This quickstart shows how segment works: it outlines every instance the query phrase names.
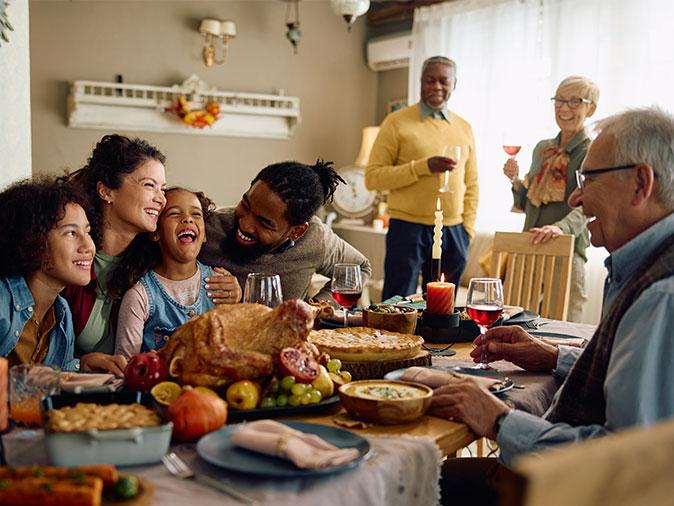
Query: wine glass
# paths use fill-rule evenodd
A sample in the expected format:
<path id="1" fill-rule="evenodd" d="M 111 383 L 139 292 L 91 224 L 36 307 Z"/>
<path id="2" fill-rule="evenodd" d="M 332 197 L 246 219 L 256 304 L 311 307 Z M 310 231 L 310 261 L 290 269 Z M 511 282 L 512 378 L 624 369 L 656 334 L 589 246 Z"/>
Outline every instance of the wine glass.
<path id="1" fill-rule="evenodd" d="M 246 279 L 244 290 L 243 302 L 252 303 L 258 303 L 273 308 L 281 304 L 283 299 L 280 278 L 278 274 L 262 273 L 249 273 Z"/>
<path id="2" fill-rule="evenodd" d="M 348 310 L 356 304 L 360 297 L 362 292 L 362 279 L 360 265 L 356 264 L 339 263 L 334 265 L 331 286 L 331 290 L 333 297 L 338 304 L 342 307 L 344 315 L 344 327 L 348 327 Z"/>
<path id="3" fill-rule="evenodd" d="M 506 135 L 504 135 L 503 140 L 503 144 L 502 146 L 504 151 L 508 154 L 510 158 L 514 159 L 521 149 L 521 144 L 518 144 L 512 139 Z M 512 183 L 518 178 L 516 177 L 510 179 Z"/>
<path id="4" fill-rule="evenodd" d="M 475 369 L 488 369 L 492 368 L 488 365 L 486 345 L 484 338 L 486 328 L 498 320 L 502 313 L 504 303 L 502 281 L 497 278 L 472 278 L 470 281 L 467 298 L 467 311 L 469 316 L 478 326 L 483 340 L 482 343 L 481 362 L 475 366 Z"/>
<path id="5" fill-rule="evenodd" d="M 449 157 L 455 161 L 455 166 L 458 165 L 461 159 L 461 146 L 457 145 L 449 145 L 444 147 L 442 153 L 442 157 Z M 441 176 L 442 180 L 442 184 L 438 191 L 441 193 L 452 193 L 449 187 L 449 171 L 444 171 Z"/>

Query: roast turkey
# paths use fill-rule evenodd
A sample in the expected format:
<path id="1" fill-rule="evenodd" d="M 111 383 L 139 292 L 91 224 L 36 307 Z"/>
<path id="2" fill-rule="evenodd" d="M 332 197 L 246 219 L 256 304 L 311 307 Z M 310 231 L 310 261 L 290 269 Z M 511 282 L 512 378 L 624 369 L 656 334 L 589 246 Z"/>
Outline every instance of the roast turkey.
<path id="1" fill-rule="evenodd" d="M 285 301 L 274 309 L 258 304 L 219 305 L 207 312 L 200 315 L 179 327 L 171 337 L 167 345 L 159 351 L 171 366 L 172 373 L 176 374 L 182 384 L 206 386 L 216 388 L 235 380 L 260 378 L 273 373 L 275 358 L 282 349 L 288 347 L 302 348 L 309 345 L 306 341 L 314 321 L 314 309 L 304 302 L 296 299 Z"/>

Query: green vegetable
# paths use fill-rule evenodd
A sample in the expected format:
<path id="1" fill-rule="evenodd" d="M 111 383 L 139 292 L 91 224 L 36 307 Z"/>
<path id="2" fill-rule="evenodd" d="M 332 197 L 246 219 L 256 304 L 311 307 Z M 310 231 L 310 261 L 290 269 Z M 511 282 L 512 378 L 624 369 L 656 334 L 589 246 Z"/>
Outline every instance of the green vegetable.
<path id="1" fill-rule="evenodd" d="M 137 477 L 133 476 L 125 476 L 119 478 L 114 487 L 114 493 L 120 498 L 124 499 L 128 499 L 134 497 L 138 494 L 139 490 L 139 481 Z"/>

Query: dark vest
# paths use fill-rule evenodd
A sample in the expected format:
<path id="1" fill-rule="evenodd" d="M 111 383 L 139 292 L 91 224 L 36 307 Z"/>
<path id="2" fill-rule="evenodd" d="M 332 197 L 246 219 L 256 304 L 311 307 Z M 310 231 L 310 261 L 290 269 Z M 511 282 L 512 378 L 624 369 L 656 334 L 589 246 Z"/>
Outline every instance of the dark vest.
<path id="1" fill-rule="evenodd" d="M 546 418 L 553 423 L 563 422 L 575 426 L 595 424 L 603 425 L 606 420 L 606 402 L 603 389 L 616 331 L 623 316 L 644 290 L 657 281 L 674 276 L 674 235 L 669 235 L 641 265 L 626 286 L 615 299 L 609 310 L 601 321 L 592 339 L 574 365 L 558 393 Z M 642 318 L 649 318 L 646 313 Z"/>

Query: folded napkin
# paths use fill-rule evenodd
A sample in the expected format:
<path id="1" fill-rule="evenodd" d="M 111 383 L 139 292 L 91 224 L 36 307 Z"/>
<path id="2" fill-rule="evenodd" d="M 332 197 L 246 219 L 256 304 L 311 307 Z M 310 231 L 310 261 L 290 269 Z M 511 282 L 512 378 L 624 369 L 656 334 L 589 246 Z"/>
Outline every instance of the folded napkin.
<path id="1" fill-rule="evenodd" d="M 121 384 L 123 380 L 111 374 L 97 373 L 87 373 L 61 372 L 61 390 L 65 392 L 74 393 L 80 393 L 81 391 L 106 386 L 111 390 L 116 390 Z"/>
<path id="2" fill-rule="evenodd" d="M 468 376 L 463 374 L 458 373 L 451 371 L 444 371 L 422 367 L 409 367 L 403 374 L 399 380 L 420 383 L 430 387 L 434 389 L 447 384 L 454 380 Z M 498 378 L 475 376 L 470 376 L 480 383 L 483 383 L 486 388 L 490 388 L 496 385 L 501 384 L 502 380 Z"/>
<path id="3" fill-rule="evenodd" d="M 315 434 L 307 434 L 275 421 L 271 420 L 258 420 L 243 425 L 232 434 L 231 440 L 234 445 L 261 453 L 287 459 L 294 463 L 300 469 L 316 469 L 343 465 L 355 459 L 359 453 L 357 449 L 353 448 L 341 449 L 327 442 Z"/>

